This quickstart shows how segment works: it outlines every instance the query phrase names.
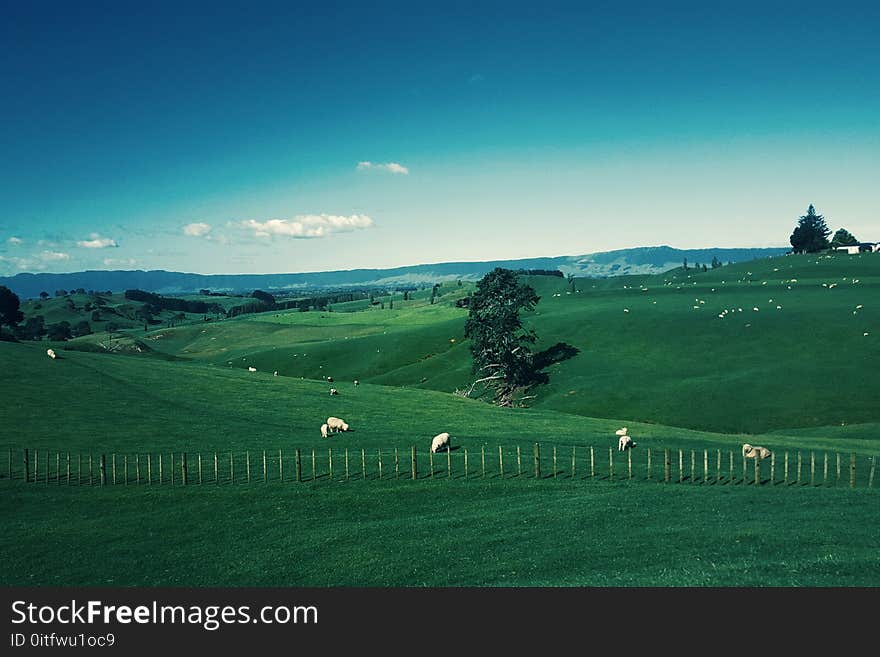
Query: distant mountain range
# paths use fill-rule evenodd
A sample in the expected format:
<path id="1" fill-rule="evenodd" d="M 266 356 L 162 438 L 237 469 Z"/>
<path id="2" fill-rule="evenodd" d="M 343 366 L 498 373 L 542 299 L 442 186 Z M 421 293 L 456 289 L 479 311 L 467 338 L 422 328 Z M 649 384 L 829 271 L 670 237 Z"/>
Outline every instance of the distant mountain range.
<path id="1" fill-rule="evenodd" d="M 658 273 L 680 266 L 685 258 L 690 265 L 711 263 L 713 257 L 725 264 L 779 255 L 791 250 L 786 248 L 731 248 L 677 249 L 667 246 L 655 246 L 626 249 L 582 255 L 475 262 L 452 262 L 414 265 L 387 269 L 360 269 L 320 272 L 273 274 L 224 274 L 208 275 L 157 270 L 93 270 L 63 274 L 43 273 L 23 273 L 10 277 L 0 277 L 0 285 L 5 285 L 22 298 L 36 298 L 42 290 L 52 295 L 59 289 L 109 290 L 115 292 L 130 289 L 139 289 L 166 295 L 196 293 L 202 289 L 220 292 L 303 290 L 375 286 L 415 285 L 450 280 L 477 280 L 494 268 L 560 270 L 566 275 L 602 278 L 621 275 Z"/>

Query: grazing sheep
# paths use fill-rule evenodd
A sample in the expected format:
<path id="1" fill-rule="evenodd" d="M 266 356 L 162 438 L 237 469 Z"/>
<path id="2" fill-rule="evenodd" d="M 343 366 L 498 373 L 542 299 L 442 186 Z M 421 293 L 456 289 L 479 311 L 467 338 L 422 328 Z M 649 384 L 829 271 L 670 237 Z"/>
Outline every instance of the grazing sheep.
<path id="1" fill-rule="evenodd" d="M 334 395 L 338 395 L 338 390 L 334 388 L 330 388 L 329 394 L 332 396 Z"/>
<path id="2" fill-rule="evenodd" d="M 627 434 L 627 427 L 622 427 L 624 428 L 618 429 L 615 433 L 615 435 L 619 436 L 623 436 Z"/>
<path id="3" fill-rule="evenodd" d="M 255 367 L 249 366 L 248 369 L 249 372 L 255 372 L 257 371 Z"/>
<path id="4" fill-rule="evenodd" d="M 448 451 L 450 447 L 450 435 L 448 432 L 444 432 L 437 435 L 432 439 L 431 448 L 431 453 L 436 453 L 442 449 L 446 449 Z"/>
<path id="5" fill-rule="evenodd" d="M 324 423 L 326 424 L 322 424 L 320 429 L 322 437 L 326 439 L 328 436 L 328 424 Z"/>
<path id="6" fill-rule="evenodd" d="M 278 371 L 274 371 L 273 376 L 278 376 Z"/>
<path id="7" fill-rule="evenodd" d="M 743 458 L 757 458 L 762 459 L 770 457 L 773 453 L 768 448 L 760 446 L 753 446 L 749 444 L 744 444 L 742 448 Z"/>
<path id="8" fill-rule="evenodd" d="M 359 382 L 356 378 L 354 381 L 354 385 L 357 386 L 359 385 Z"/>
<path id="9" fill-rule="evenodd" d="M 342 419 L 331 416 L 327 418 L 328 429 L 335 432 L 344 431 L 349 431 L 349 425 Z"/>
<path id="10" fill-rule="evenodd" d="M 633 441 L 631 437 L 627 435 L 621 435 L 619 441 L 619 451 L 623 451 L 634 448 L 637 444 Z"/>
<path id="11" fill-rule="evenodd" d="M 332 383 L 333 382 L 333 378 L 329 376 L 327 376 L 326 379 L 327 381 Z"/>
<path id="12" fill-rule="evenodd" d="M 48 348 L 46 354 L 52 359 L 56 359 L 56 354 L 54 350 L 50 348 Z"/>

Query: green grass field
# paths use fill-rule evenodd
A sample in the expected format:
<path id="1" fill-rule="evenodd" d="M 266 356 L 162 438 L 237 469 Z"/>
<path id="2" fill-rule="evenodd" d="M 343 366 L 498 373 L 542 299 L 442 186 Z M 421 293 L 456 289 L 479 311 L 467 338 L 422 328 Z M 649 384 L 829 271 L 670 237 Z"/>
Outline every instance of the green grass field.
<path id="1" fill-rule="evenodd" d="M 0 464 L 5 585 L 362 585 L 843 586 L 880 584 L 880 557 L 876 552 L 877 492 L 867 488 L 872 459 L 880 450 L 878 354 L 880 258 L 869 256 L 791 256 L 727 266 L 713 271 L 595 280 L 530 277 L 543 300 L 526 320 L 541 338 L 539 349 L 563 340 L 581 351 L 553 367 L 532 408 L 501 409 L 449 393 L 470 381 L 470 355 L 462 334 L 466 311 L 451 304 L 470 287 L 449 286 L 433 306 L 423 294 L 389 309 L 351 307 L 327 312 L 276 312 L 132 333 L 126 340 L 142 349 L 109 354 L 87 337 L 55 346 L 62 358 L 46 358 L 46 343 L 0 343 L 3 455 L 10 449 L 19 477 L 23 448 L 37 454 L 38 484 L 7 480 L 6 456 Z M 79 486 L 54 481 L 57 453 L 63 468 L 69 451 L 75 459 L 103 453 L 134 461 L 163 453 L 166 484 Z M 774 486 L 743 483 L 739 448 L 745 442 L 770 446 L 776 454 Z M 168 486 L 170 454 L 186 452 L 192 478 L 197 453 L 206 458 L 205 485 Z M 453 479 L 446 479 L 446 454 L 437 457 L 432 481 L 426 456 L 431 437 L 444 430 L 453 434 Z M 636 475 L 630 482 L 613 431 L 626 425 L 640 446 L 632 453 Z M 392 478 L 391 454 L 397 448 L 406 474 L 411 444 L 419 448 L 419 481 Z M 354 430 L 322 440 L 318 427 L 329 414 L 345 418 Z M 304 453 L 305 483 L 293 483 L 293 450 Z M 542 480 L 530 477 L 534 443 L 541 443 Z M 672 450 L 673 483 L 661 483 L 664 449 Z M 220 453 L 220 485 L 209 483 L 212 452 Z M 849 453 L 856 454 L 857 488 L 848 489 Z M 270 483 L 261 482 L 261 450 L 268 451 Z M 285 483 L 277 482 L 277 450 L 285 452 Z M 645 481 L 647 449 L 653 450 L 653 481 Z M 782 484 L 783 454 L 791 456 L 788 485 Z M 369 481 L 361 481 L 360 449 L 365 449 Z M 246 453 L 252 458 L 253 482 L 244 484 Z M 229 485 L 228 452 L 235 459 L 236 485 Z M 350 451 L 351 481 L 343 481 L 345 449 Z M 588 448 L 594 447 L 596 478 L 589 477 Z M 523 454 L 524 477 L 516 477 L 516 448 Z M 316 449 L 317 481 L 311 481 L 310 450 Z M 682 450 L 685 482 L 678 484 L 678 450 Z M 383 479 L 377 481 L 379 449 L 385 458 Z M 734 482 L 729 481 L 728 454 L 735 454 Z M 558 448 L 557 478 L 552 476 L 552 447 Z M 505 478 L 499 477 L 498 446 L 505 458 Z M 334 451 L 334 480 L 330 482 L 328 446 Z M 843 476 L 837 481 L 836 454 L 843 455 Z M 802 457 L 801 478 L 794 484 L 797 453 Z M 482 452 L 487 453 L 487 478 L 480 475 Z M 710 480 L 701 481 L 705 449 Z M 470 475 L 464 480 L 464 450 L 468 450 Z M 576 477 L 571 477 L 571 449 L 576 453 Z M 330 397 L 328 374 L 341 394 Z M 697 481 L 689 481 L 692 450 Z M 616 459 L 611 483 L 608 448 Z"/>

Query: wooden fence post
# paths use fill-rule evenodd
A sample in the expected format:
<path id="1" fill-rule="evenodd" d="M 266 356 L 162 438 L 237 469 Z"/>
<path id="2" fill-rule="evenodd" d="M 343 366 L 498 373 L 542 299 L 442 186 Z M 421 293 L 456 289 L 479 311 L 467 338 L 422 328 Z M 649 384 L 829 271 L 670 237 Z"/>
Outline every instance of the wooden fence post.
<path id="1" fill-rule="evenodd" d="M 721 451 L 719 448 L 717 451 L 716 475 L 716 482 L 720 482 L 722 477 L 721 473 L 722 461 L 722 456 Z"/>
<path id="2" fill-rule="evenodd" d="M 102 453 L 100 463 L 100 485 L 102 486 L 106 485 L 106 454 Z"/>
<path id="3" fill-rule="evenodd" d="M 283 474 L 283 451 L 282 453 L 283 448 L 279 448 L 278 462 L 279 464 L 279 481 L 283 483 L 284 479 Z"/>
<path id="4" fill-rule="evenodd" d="M 482 474 L 482 478 L 485 478 L 486 474 L 486 469 L 485 450 L 485 446 L 481 446 L 481 456 Z"/>
<path id="5" fill-rule="evenodd" d="M 267 459 L 266 450 L 262 450 L 262 460 L 263 480 L 265 484 L 268 480 L 267 471 Z M 332 476 L 332 456 L 331 458 L 331 478 Z"/>
<path id="6" fill-rule="evenodd" d="M 328 449 L 328 456 L 329 474 L 329 478 L 331 482 L 333 478 L 333 464 L 332 447 Z"/>
<path id="7" fill-rule="evenodd" d="M 399 479 L 399 460 L 398 449 L 396 446 L 394 451 L 395 473 L 395 479 Z"/>
<path id="8" fill-rule="evenodd" d="M 594 450 L 593 446 L 590 446 L 590 474 L 591 478 L 595 478 L 595 465 Z"/>
<path id="9" fill-rule="evenodd" d="M 499 468 L 500 478 L 503 479 L 504 477 L 504 470 L 503 453 L 503 449 L 500 444 L 498 448 L 499 462 Z"/>
<path id="10" fill-rule="evenodd" d="M 182 485 L 188 485 L 188 475 L 187 452 L 183 451 L 181 458 L 181 473 Z"/>
<path id="11" fill-rule="evenodd" d="M 468 477 L 468 453 L 467 448 L 464 448 L 464 478 L 467 479 Z"/>
<path id="12" fill-rule="evenodd" d="M 573 480 L 576 475 L 576 448 L 574 445 L 572 448 L 571 477 Z"/>
<path id="13" fill-rule="evenodd" d="M 447 444 L 446 454 L 447 458 L 447 477 L 452 479 L 452 471 L 451 454 L 451 450 Z"/>
<path id="14" fill-rule="evenodd" d="M 708 479 L 708 450 L 704 448 L 704 460 L 703 477 L 702 482 L 703 484 L 707 483 Z"/>
<path id="15" fill-rule="evenodd" d="M 378 473 L 378 479 L 382 480 L 382 456 L 381 449 L 377 450 Z"/>
<path id="16" fill-rule="evenodd" d="M 417 480 L 417 457 L 416 446 L 412 444 L 411 449 L 411 476 L 412 480 Z"/>
<path id="17" fill-rule="evenodd" d="M 810 475 L 810 486 L 815 486 L 815 455 L 814 451 L 811 451 Z"/>
<path id="18" fill-rule="evenodd" d="M 541 478 L 540 462 L 540 448 L 539 443 L 534 443 L 534 476 L 537 480 Z"/>
<path id="19" fill-rule="evenodd" d="M 234 484 L 235 482 L 234 458 L 234 451 L 230 451 L 229 455 L 230 471 L 230 475 L 231 483 Z M 264 467 L 265 465 L 265 458 L 264 459 Z M 265 451 L 263 456 L 265 457 Z M 265 474 L 265 467 L 264 472 Z"/>
<path id="20" fill-rule="evenodd" d="M 856 457 L 855 453 L 851 453 L 850 460 L 850 488 L 854 488 L 856 481 Z"/>
<path id="21" fill-rule="evenodd" d="M 70 486 L 71 480 L 71 457 L 70 452 L 67 452 L 66 459 L 66 484 Z M 126 480 L 127 478 L 127 471 L 126 473 Z"/>
<path id="22" fill-rule="evenodd" d="M 760 462 L 761 460 L 759 455 L 755 455 L 754 474 L 754 485 L 760 485 Z"/>
<path id="23" fill-rule="evenodd" d="M 366 480 L 367 478 L 366 469 L 365 450 L 366 449 L 362 448 L 362 479 Z"/>
<path id="24" fill-rule="evenodd" d="M 300 449 L 296 447 L 295 454 L 295 460 L 296 480 L 298 484 L 302 482 L 301 454 Z"/>
<path id="25" fill-rule="evenodd" d="M 33 475 L 34 483 L 38 483 L 39 454 L 38 450 L 35 449 L 33 457 L 34 465 L 34 473 Z M 47 457 L 46 478 L 48 484 L 49 469 L 48 462 L 48 449 L 47 451 Z"/>
<path id="26" fill-rule="evenodd" d="M 522 476 L 522 472 L 521 451 L 519 444 L 516 449 L 517 459 L 517 476 L 520 477 Z"/>
<path id="27" fill-rule="evenodd" d="M 823 485 L 827 486 L 828 482 L 828 453 L 824 451 L 823 468 Z"/>
<path id="28" fill-rule="evenodd" d="M 771 486 L 775 484 L 775 451 L 771 453 L 770 477 L 770 482 Z"/>
<path id="29" fill-rule="evenodd" d="M 693 483 L 695 478 L 695 450 L 691 449 L 691 458 L 690 465 L 691 463 L 690 474 L 690 483 Z"/>
<path id="30" fill-rule="evenodd" d="M 23 465 L 25 476 L 25 480 L 27 484 L 31 481 L 30 474 L 29 451 L 28 448 L 24 448 L 23 453 Z"/>
<path id="31" fill-rule="evenodd" d="M 163 482 L 163 455 L 161 451 L 158 456 L 158 482 L 160 486 Z"/>
<path id="32" fill-rule="evenodd" d="M 141 476 L 140 459 L 140 454 L 137 452 L 135 461 L 136 469 L 136 485 L 140 485 Z"/>
<path id="33" fill-rule="evenodd" d="M 839 485 L 841 477 L 841 457 L 840 453 L 836 453 L 836 485 Z"/>
<path id="34" fill-rule="evenodd" d="M 671 473 L 671 469 L 669 449 L 664 449 L 664 481 L 668 483 L 670 480 Z"/>
<path id="35" fill-rule="evenodd" d="M 747 460 L 745 456 L 744 455 L 742 459 L 743 479 L 743 483 L 746 484 L 747 482 Z"/>
<path id="36" fill-rule="evenodd" d="M 12 448 L 8 448 L 8 479 L 11 481 L 13 478 L 13 452 Z"/>
<path id="37" fill-rule="evenodd" d="M 347 447 L 344 452 L 345 460 L 344 458 L 345 468 L 345 481 L 350 481 L 349 464 L 349 451 Z"/>
<path id="38" fill-rule="evenodd" d="M 112 481 L 113 485 L 117 485 L 116 459 L 116 454 L 112 452 L 112 458 L 111 462 L 112 470 Z M 59 484 L 60 482 L 60 458 L 56 458 L 56 468 Z"/>
<path id="39" fill-rule="evenodd" d="M 609 481 L 613 481 L 614 475 L 614 470 L 613 455 L 614 451 L 613 447 L 609 447 Z"/>
<path id="40" fill-rule="evenodd" d="M 198 485 L 202 485 L 203 483 L 202 456 L 200 451 L 198 453 Z"/>
<path id="41" fill-rule="evenodd" d="M 683 450 L 679 448 L 679 461 L 678 465 L 679 473 L 679 483 L 683 483 Z"/>
<path id="42" fill-rule="evenodd" d="M 62 479 L 61 474 L 60 453 L 56 451 L 56 484 L 60 484 Z M 48 464 L 47 466 L 47 473 L 48 471 Z M 115 476 L 114 479 L 115 481 Z"/>
<path id="43" fill-rule="evenodd" d="M 784 455 L 784 484 L 788 486 L 789 480 L 789 454 L 787 450 Z"/>
<path id="44" fill-rule="evenodd" d="M 434 469 L 434 460 L 433 456 L 434 454 L 433 450 L 429 450 L 429 458 L 430 476 L 433 480 L 435 474 Z"/>
<path id="45" fill-rule="evenodd" d="M 89 453 L 88 465 L 89 477 L 89 486 L 93 485 L 93 457 L 91 453 Z"/>
<path id="46" fill-rule="evenodd" d="M 152 456 L 150 452 L 147 455 L 148 458 L 147 463 L 147 471 L 148 485 L 152 485 L 153 481 L 152 474 Z"/>
<path id="47" fill-rule="evenodd" d="M 311 466 L 312 476 L 311 480 L 314 481 L 316 480 L 316 451 L 314 447 L 311 454 Z"/>
<path id="48" fill-rule="evenodd" d="M 128 456 L 126 453 L 123 458 L 123 481 L 124 485 L 128 485 Z M 67 457 L 68 485 L 70 479 L 69 475 L 70 467 L 70 455 L 68 451 Z"/>
<path id="49" fill-rule="evenodd" d="M 174 452 L 171 452 L 170 457 L 170 485 L 174 486 L 175 459 L 174 456 Z"/>
<path id="50" fill-rule="evenodd" d="M 868 488 L 872 488 L 874 479 L 876 462 L 878 457 L 875 455 L 871 457 L 871 465 L 869 477 Z"/>
<path id="51" fill-rule="evenodd" d="M 214 475 L 214 481 L 215 485 L 219 484 L 218 454 L 215 450 L 214 455 L 213 463 Z M 161 462 L 161 453 L 160 455 L 160 464 Z"/>
<path id="52" fill-rule="evenodd" d="M 647 479 L 650 480 L 652 479 L 652 454 L 650 446 L 647 450 Z"/>
<path id="53" fill-rule="evenodd" d="M 557 460 L 557 448 L 554 444 L 553 449 L 553 473 L 554 479 L 557 478 L 558 469 Z"/>
<path id="54" fill-rule="evenodd" d="M 246 450 L 246 483 L 251 483 L 251 468 L 249 450 Z"/>
<path id="55" fill-rule="evenodd" d="M 797 470 L 796 483 L 799 484 L 801 483 L 802 467 L 802 455 L 799 449 L 797 453 Z"/>
<path id="56" fill-rule="evenodd" d="M 734 483 L 734 458 L 733 451 L 729 449 L 729 479 L 730 483 Z"/>
<path id="57" fill-rule="evenodd" d="M 628 449 L 627 451 L 628 465 L 628 478 L 632 480 L 632 449 Z"/>

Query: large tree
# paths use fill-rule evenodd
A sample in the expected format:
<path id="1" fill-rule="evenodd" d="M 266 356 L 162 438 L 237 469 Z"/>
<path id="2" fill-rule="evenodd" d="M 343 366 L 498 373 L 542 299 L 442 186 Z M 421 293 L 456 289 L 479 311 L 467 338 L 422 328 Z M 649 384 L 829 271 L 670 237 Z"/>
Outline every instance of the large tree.
<path id="1" fill-rule="evenodd" d="M 850 233 L 845 228 L 841 228 L 835 232 L 831 242 L 831 247 L 846 246 L 854 246 L 859 244 L 857 238 Z"/>
<path id="2" fill-rule="evenodd" d="M 797 225 L 790 237 L 790 242 L 795 253 L 812 253 L 830 248 L 828 237 L 832 231 L 828 228 L 822 215 L 817 215 L 814 206 L 810 203 L 806 215 L 800 217 Z"/>
<path id="3" fill-rule="evenodd" d="M 535 381 L 535 363 L 530 347 L 537 340 L 534 332 L 523 328 L 519 312 L 531 310 L 540 299 L 532 287 L 519 281 L 517 274 L 508 269 L 496 268 L 481 279 L 469 301 L 469 315 L 465 325 L 465 337 L 470 339 L 470 347 L 473 358 L 473 371 L 479 376 L 465 395 L 471 394 L 478 385 L 482 384 L 484 390 L 492 391 L 494 403 L 504 406 L 511 406 L 519 394 Z"/>
<path id="4" fill-rule="evenodd" d="M 0 286 L 0 333 L 4 324 L 12 328 L 16 327 L 24 318 L 24 316 L 20 309 L 20 298 L 6 286 Z"/>

